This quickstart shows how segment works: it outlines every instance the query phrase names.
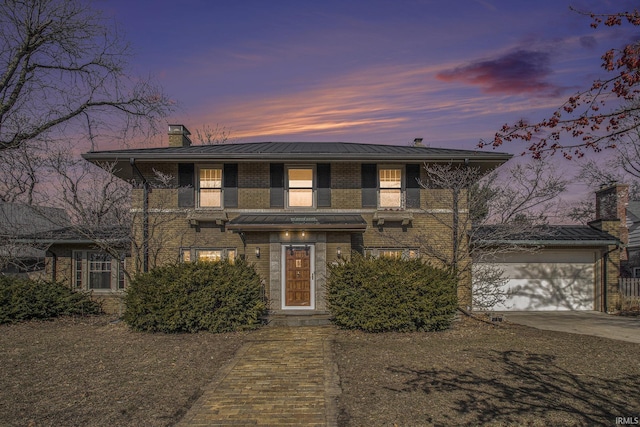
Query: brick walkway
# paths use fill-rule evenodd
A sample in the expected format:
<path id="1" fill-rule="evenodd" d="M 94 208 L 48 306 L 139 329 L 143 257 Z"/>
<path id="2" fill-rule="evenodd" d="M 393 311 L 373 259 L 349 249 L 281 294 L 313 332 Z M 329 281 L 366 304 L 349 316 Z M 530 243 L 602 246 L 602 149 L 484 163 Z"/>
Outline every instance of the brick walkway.
<path id="1" fill-rule="evenodd" d="M 283 327 L 265 328 L 255 333 L 227 366 L 223 367 L 212 382 L 178 425 L 180 427 L 209 426 L 336 426 L 336 400 L 339 390 L 337 368 L 331 357 L 330 340 L 332 327 L 318 326 L 314 327 Z"/>

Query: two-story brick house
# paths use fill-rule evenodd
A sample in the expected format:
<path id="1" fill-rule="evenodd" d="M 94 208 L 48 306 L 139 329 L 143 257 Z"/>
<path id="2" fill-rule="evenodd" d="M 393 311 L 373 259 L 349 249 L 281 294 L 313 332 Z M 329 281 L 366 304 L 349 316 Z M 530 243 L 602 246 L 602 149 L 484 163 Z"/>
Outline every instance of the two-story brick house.
<path id="1" fill-rule="evenodd" d="M 138 260 L 135 269 L 141 271 L 166 262 L 244 258 L 255 266 L 264 281 L 265 293 L 272 313 L 322 312 L 326 310 L 324 295 L 327 263 L 350 256 L 353 251 L 379 256 L 420 256 L 420 247 L 415 243 L 418 235 L 442 239 L 442 232 L 436 237 L 435 231 L 442 224 L 433 217 L 452 218 L 451 207 L 439 203 L 438 190 L 427 190 L 419 184 L 424 177 L 424 162 L 454 163 L 489 170 L 503 163 L 512 156 L 502 153 L 407 146 L 329 142 L 269 142 L 196 146 L 191 144 L 188 130 L 182 125 L 169 125 L 169 147 L 92 152 L 82 155 L 86 160 L 98 164 L 105 162 L 115 163 L 118 177 L 139 183 L 134 192 L 133 207 L 136 217 L 133 233 L 133 259 Z M 445 246 L 450 243 L 445 240 L 437 243 Z"/>

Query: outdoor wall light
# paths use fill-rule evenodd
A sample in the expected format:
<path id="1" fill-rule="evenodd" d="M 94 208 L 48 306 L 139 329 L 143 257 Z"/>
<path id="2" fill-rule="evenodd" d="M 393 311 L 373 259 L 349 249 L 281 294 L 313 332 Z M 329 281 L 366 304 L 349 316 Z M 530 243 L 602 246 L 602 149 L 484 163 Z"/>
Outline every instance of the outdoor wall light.
<path id="1" fill-rule="evenodd" d="M 302 231 L 301 236 L 304 237 L 306 236 L 304 235 L 306 235 L 304 231 Z"/>
<path id="2" fill-rule="evenodd" d="M 256 247 L 255 250 L 255 254 L 256 258 L 260 258 L 260 247 Z"/>
<path id="3" fill-rule="evenodd" d="M 342 258 L 342 252 L 341 247 L 338 247 L 337 250 L 337 258 L 340 259 Z"/>
<path id="4" fill-rule="evenodd" d="M 289 233 L 287 230 L 285 233 L 286 238 L 287 237 L 289 237 Z"/>

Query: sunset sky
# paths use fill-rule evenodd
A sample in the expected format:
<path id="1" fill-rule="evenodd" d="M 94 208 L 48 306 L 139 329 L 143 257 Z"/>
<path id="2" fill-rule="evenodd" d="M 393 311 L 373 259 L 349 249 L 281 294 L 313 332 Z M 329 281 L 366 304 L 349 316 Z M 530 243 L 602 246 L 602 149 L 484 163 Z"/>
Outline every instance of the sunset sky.
<path id="1" fill-rule="evenodd" d="M 405 145 L 418 136 L 433 147 L 474 149 L 481 138 L 488 139 L 504 124 L 521 118 L 534 119 L 550 114 L 563 98 L 582 88 L 602 73 L 600 56 L 609 48 L 621 46 L 639 33 L 628 28 L 590 28 L 590 19 L 570 10 L 569 5 L 583 11 L 611 12 L 637 8 L 637 2 L 624 1 L 550 0 L 525 1 L 505 0 L 179 0 L 98 0 L 95 5 L 117 24 L 132 46 L 131 64 L 137 74 L 154 76 L 179 106 L 168 121 L 183 124 L 193 131 L 205 125 L 226 127 L 238 142 L 263 141 L 340 141 Z M 504 146 L 502 150 L 520 154 L 522 145 Z"/>

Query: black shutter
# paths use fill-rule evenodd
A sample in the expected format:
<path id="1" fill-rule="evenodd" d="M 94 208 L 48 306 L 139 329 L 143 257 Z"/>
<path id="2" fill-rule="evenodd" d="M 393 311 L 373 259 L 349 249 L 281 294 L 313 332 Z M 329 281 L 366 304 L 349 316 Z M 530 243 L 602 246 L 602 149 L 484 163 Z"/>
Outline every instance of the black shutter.
<path id="1" fill-rule="evenodd" d="M 178 163 L 178 207 L 195 207 L 195 202 L 194 163 Z"/>
<path id="2" fill-rule="evenodd" d="M 377 164 L 361 164 L 362 203 L 362 207 L 377 207 Z"/>
<path id="3" fill-rule="evenodd" d="M 419 182 L 421 165 L 419 164 L 406 164 L 406 208 L 420 208 L 420 189 L 421 187 Z"/>
<path id="4" fill-rule="evenodd" d="M 317 207 L 331 207 L 331 165 L 328 163 L 317 164 L 316 170 L 317 174 Z"/>
<path id="5" fill-rule="evenodd" d="M 270 207 L 275 208 L 284 208 L 284 164 L 280 163 L 271 163 L 270 166 Z"/>
<path id="6" fill-rule="evenodd" d="M 238 208 L 238 165 L 234 163 L 235 164 L 224 164 L 223 177 L 224 205 L 224 207 L 231 208 Z"/>

